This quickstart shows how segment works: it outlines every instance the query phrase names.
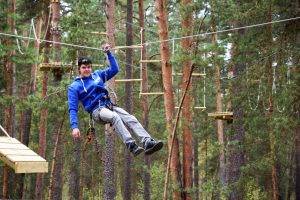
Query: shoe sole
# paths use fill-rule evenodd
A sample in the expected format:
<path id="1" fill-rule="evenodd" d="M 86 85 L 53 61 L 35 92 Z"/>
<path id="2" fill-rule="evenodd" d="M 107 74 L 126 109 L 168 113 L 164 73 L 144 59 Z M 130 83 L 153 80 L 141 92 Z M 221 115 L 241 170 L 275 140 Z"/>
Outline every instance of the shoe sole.
<path id="1" fill-rule="evenodd" d="M 135 157 L 142 153 L 143 151 L 144 153 L 144 149 L 142 148 L 141 148 L 138 150 L 133 154 L 134 156 Z"/>
<path id="2" fill-rule="evenodd" d="M 163 146 L 163 142 L 159 141 L 161 142 L 159 142 L 150 149 L 146 150 L 145 153 L 147 155 L 153 154 L 155 152 L 160 150 L 160 148 L 161 150 Z"/>

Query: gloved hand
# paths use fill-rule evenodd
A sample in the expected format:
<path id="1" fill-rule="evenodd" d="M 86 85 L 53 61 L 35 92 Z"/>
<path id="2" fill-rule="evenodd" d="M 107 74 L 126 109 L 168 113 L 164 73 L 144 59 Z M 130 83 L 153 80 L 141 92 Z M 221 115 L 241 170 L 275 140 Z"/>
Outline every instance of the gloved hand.
<path id="1" fill-rule="evenodd" d="M 101 47 L 104 53 L 106 53 L 110 52 L 111 47 L 110 46 L 109 44 L 103 44 Z"/>

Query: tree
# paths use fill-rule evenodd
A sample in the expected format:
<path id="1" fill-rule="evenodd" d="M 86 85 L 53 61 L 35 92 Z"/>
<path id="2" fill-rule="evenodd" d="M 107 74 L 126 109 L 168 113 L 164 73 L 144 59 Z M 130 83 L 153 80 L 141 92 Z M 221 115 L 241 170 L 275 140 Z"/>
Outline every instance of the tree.
<path id="1" fill-rule="evenodd" d="M 144 11 L 145 13 L 144 4 L 144 0 L 140 0 L 138 1 L 139 7 L 139 22 L 141 29 L 141 42 L 143 45 L 141 51 L 141 59 L 146 61 L 147 57 L 147 51 L 145 43 L 146 43 L 145 22 Z M 150 187 L 150 183 L 151 179 L 149 171 L 150 169 L 150 156 L 145 155 L 144 158 L 144 163 L 146 167 L 146 170 L 144 170 L 144 200 L 150 200 L 151 198 Z M 142 98 L 142 102 L 143 112 L 142 119 L 143 127 L 147 130 L 148 130 L 149 124 L 149 109 L 148 96 L 144 95 L 140 98 Z M 141 70 L 142 85 L 141 92 L 145 93 L 148 92 L 148 72 L 147 63 L 146 62 L 140 64 Z"/>
<path id="2" fill-rule="evenodd" d="M 191 82 L 188 86 L 189 81 L 188 80 L 190 76 L 192 66 L 192 62 L 190 57 L 188 56 L 192 49 L 192 37 L 185 37 L 192 35 L 193 31 L 193 23 L 192 0 L 182 0 L 181 2 L 182 12 L 181 10 L 182 22 L 182 37 L 184 37 L 182 40 L 182 48 L 184 52 L 185 57 L 183 59 L 183 65 L 182 69 L 183 73 L 182 80 L 182 91 L 187 93 L 183 102 L 182 113 L 183 137 L 183 154 L 182 152 L 183 160 L 183 177 L 184 199 L 188 200 L 192 199 L 191 192 L 193 184 L 192 166 L 193 160 L 193 146 L 191 125 L 192 119 L 192 115 L 193 109 L 192 111 L 193 101 L 191 91 L 192 91 Z"/>
<path id="3" fill-rule="evenodd" d="M 12 59 L 15 55 L 15 51 L 16 50 L 12 49 L 13 42 L 12 38 L 6 38 L 5 43 L 9 49 L 5 57 L 4 64 L 4 70 L 3 70 L 5 86 L 5 94 L 9 97 L 14 97 L 16 94 L 16 66 Z M 5 117 L 4 115 L 4 127 L 9 134 L 13 137 L 15 137 L 15 106 L 11 100 L 4 110 Z M 16 18 L 15 20 L 16 8 L 16 0 L 8 0 L 7 3 L 7 26 L 11 34 L 15 34 Z M 9 174 L 9 170 L 6 164 L 3 168 L 2 183 L 2 200 L 7 198 L 9 187 L 8 189 Z"/>
<path id="4" fill-rule="evenodd" d="M 39 140 L 39 155 L 45 158 L 46 157 L 47 141 L 46 143 L 47 124 L 48 110 L 46 107 L 42 107 L 40 113 L 41 119 L 40 117 L 40 121 Z M 44 179 L 44 174 L 37 174 L 36 178 L 35 191 L 35 199 L 43 199 Z M 48 72 L 43 72 L 42 91 L 42 98 L 41 96 L 42 101 L 45 101 L 47 97 L 48 85 Z M 48 54 L 49 54 L 50 44 L 48 41 L 45 45 L 44 52 L 44 63 L 49 63 Z M 45 39 L 50 41 L 50 29 L 48 28 L 49 29 L 45 30 L 46 35 Z M 36 65 L 35 65 L 33 66 L 32 67 L 32 74 L 36 74 Z M 50 18 L 50 13 L 46 12 L 45 13 L 46 19 Z M 39 42 L 35 40 L 36 48 L 38 49 Z M 42 19 L 40 17 L 38 23 L 42 23 Z M 50 27 L 48 23 L 47 21 L 46 27 L 49 27 Z M 34 85 L 34 78 L 32 81 Z M 37 29 L 39 26 L 38 24 Z M 34 88 L 35 86 L 31 87 Z"/>
<path id="5" fill-rule="evenodd" d="M 219 153 L 219 180 L 222 185 L 225 183 L 225 157 L 224 144 L 225 146 L 224 140 L 223 121 L 219 119 L 216 120 L 217 128 L 218 141 L 220 148 Z M 221 90 L 221 86 L 220 79 L 221 81 L 220 72 L 220 63 L 218 63 L 218 57 L 219 53 L 217 47 L 214 53 L 213 52 L 214 60 L 216 62 L 212 63 L 215 65 L 216 73 L 215 71 L 216 89 L 216 111 L 218 112 L 222 112 L 222 105 Z M 213 3 L 212 7 L 213 11 L 212 18 L 212 31 L 216 32 L 216 24 L 216 22 L 214 10 L 216 5 Z M 217 45 L 218 36 L 217 33 L 216 33 L 212 34 L 212 42 Z"/>
<path id="6" fill-rule="evenodd" d="M 163 0 L 156 0 L 157 8 L 157 14 L 159 39 L 164 42 L 160 42 L 160 51 L 162 67 L 162 75 L 164 91 L 164 103 L 165 107 L 166 117 L 167 130 L 169 134 L 168 143 L 169 151 L 172 151 L 170 163 L 170 171 L 172 179 L 172 188 L 173 186 L 172 195 L 172 199 L 181 199 L 181 185 L 182 187 L 181 180 L 180 165 L 179 142 L 177 136 L 175 135 L 172 137 L 173 128 L 174 126 L 173 122 L 175 110 L 174 98 L 172 82 L 172 66 L 170 60 L 171 56 L 168 44 L 168 26 L 167 9 Z M 166 185 L 165 187 L 164 199 L 166 197 Z"/>
<path id="7" fill-rule="evenodd" d="M 124 155 L 124 163 L 123 186 L 123 198 L 126 200 L 130 200 L 131 198 L 131 182 L 132 177 L 131 172 L 131 156 L 129 150 L 125 148 Z M 132 28 L 133 20 L 133 1 L 131 0 L 127 0 L 127 7 L 126 12 L 127 10 L 126 27 L 126 46 L 130 46 L 133 45 L 133 26 Z M 127 48 L 129 49 L 126 49 L 126 65 L 125 78 L 128 79 L 132 79 L 132 75 L 133 55 L 133 51 L 131 48 Z M 128 113 L 132 113 L 132 83 L 128 81 L 125 85 L 125 91 L 126 97 L 125 104 L 125 108 Z"/>
<path id="8" fill-rule="evenodd" d="M 234 184 L 238 183 L 241 176 L 241 169 L 244 162 L 244 156 L 243 145 L 244 141 L 245 133 L 243 122 L 244 118 L 244 112 L 240 105 L 243 103 L 237 101 L 231 102 L 232 99 L 235 99 L 235 97 L 241 97 L 245 88 L 243 84 L 238 84 L 241 80 L 243 76 L 241 76 L 245 69 L 245 63 L 236 63 L 238 59 L 237 57 L 240 56 L 238 51 L 239 49 L 238 41 L 240 41 L 243 35 L 244 31 L 240 30 L 241 31 L 237 31 L 237 41 L 233 43 L 232 52 L 231 50 L 232 58 L 233 65 L 229 71 L 229 74 L 232 74 L 233 77 L 238 77 L 230 86 L 229 91 L 230 89 L 230 96 L 231 96 L 229 104 L 227 110 L 233 110 L 234 115 L 233 123 L 235 124 L 230 124 L 230 128 L 231 130 L 228 137 L 227 155 L 228 159 L 227 176 L 227 183 L 229 187 Z M 228 199 L 232 200 L 239 199 L 243 199 L 243 195 L 240 188 L 234 187 L 229 195 Z M 239 25 L 235 25 L 236 28 Z"/>
<path id="9" fill-rule="evenodd" d="M 104 155 L 103 164 L 104 168 L 103 175 L 104 179 L 103 184 L 103 199 L 106 200 L 110 200 L 115 199 L 116 193 L 116 183 L 114 169 L 115 171 L 115 136 L 114 132 L 111 127 L 108 126 L 110 125 L 106 125 L 105 130 L 105 144 Z M 106 23 L 107 39 L 112 48 L 115 46 L 115 41 L 114 37 L 115 29 L 114 17 L 115 7 L 115 1 L 106 1 L 106 15 L 107 19 Z M 110 81 L 111 83 L 110 88 L 115 89 L 114 79 Z"/>

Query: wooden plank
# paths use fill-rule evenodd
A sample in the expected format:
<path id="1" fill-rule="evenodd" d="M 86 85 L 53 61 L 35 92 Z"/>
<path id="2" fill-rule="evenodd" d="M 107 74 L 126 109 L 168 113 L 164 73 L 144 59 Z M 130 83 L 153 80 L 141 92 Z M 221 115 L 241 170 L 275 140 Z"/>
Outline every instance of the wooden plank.
<path id="1" fill-rule="evenodd" d="M 192 108 L 196 109 L 200 109 L 205 110 L 207 108 L 205 107 L 196 107 L 198 106 Z"/>
<path id="2" fill-rule="evenodd" d="M 9 166 L 14 169 L 15 169 L 15 164 L 4 156 L 0 154 L 0 159 Z"/>
<path id="3" fill-rule="evenodd" d="M 146 92 L 142 93 L 141 91 L 140 95 L 162 95 L 165 93 L 163 92 Z"/>
<path id="4" fill-rule="evenodd" d="M 36 162 L 38 161 L 43 162 L 47 161 L 45 159 L 37 155 L 36 156 L 32 156 L 28 155 L 30 156 L 16 155 L 7 155 L 6 158 L 13 162 L 27 161 L 28 162 Z"/>
<path id="5" fill-rule="evenodd" d="M 213 113 L 208 113 L 208 116 L 214 117 L 216 119 L 228 120 L 232 120 L 233 118 L 233 112 L 215 112 Z"/>
<path id="6" fill-rule="evenodd" d="M 15 173 L 47 173 L 48 171 L 48 162 L 17 162 L 14 167 Z"/>
<path id="7" fill-rule="evenodd" d="M 162 61 L 160 60 L 140 60 L 140 63 L 159 63 Z"/>
<path id="8" fill-rule="evenodd" d="M 207 108 L 205 107 L 193 107 L 193 109 L 201 109 L 205 110 Z M 178 109 L 180 107 L 176 106 L 175 109 Z"/>
<path id="9" fill-rule="evenodd" d="M 130 46 L 117 46 L 111 49 L 114 49 L 112 50 L 117 49 L 127 49 L 138 48 L 142 48 L 142 46 L 140 45 L 132 45 Z"/>
<path id="10" fill-rule="evenodd" d="M 52 63 L 40 63 L 39 66 L 39 70 L 42 71 L 50 71 L 56 69 L 60 69 L 65 71 L 69 71 L 73 69 L 76 69 L 77 67 L 76 65 L 64 64 L 60 62 L 56 62 Z"/>
<path id="11" fill-rule="evenodd" d="M 192 76 L 195 77 L 204 77 L 207 75 L 203 73 L 192 73 Z M 176 76 L 181 76 L 184 74 L 182 73 L 174 73 L 171 75 Z"/>
<path id="12" fill-rule="evenodd" d="M 90 34 L 97 35 L 107 35 L 107 33 L 105 32 L 99 32 L 94 31 L 90 32 Z"/>
<path id="13" fill-rule="evenodd" d="M 48 162 L 43 158 L 31 150 L 25 145 L 20 142 L 14 138 L 8 137 L 0 137 L 0 159 L 6 163 L 9 166 L 15 170 L 15 173 L 44 173 L 48 172 Z"/>
<path id="14" fill-rule="evenodd" d="M 19 141 L 14 138 L 5 136 L 0 136 L 0 144 L 3 143 L 21 143 Z"/>
<path id="15" fill-rule="evenodd" d="M 0 153 L 5 156 L 10 155 L 22 155 L 26 156 L 30 155 L 32 156 L 36 156 L 39 154 L 37 154 L 31 150 L 29 149 L 24 150 L 22 149 L 0 149 Z"/>
<path id="16" fill-rule="evenodd" d="M 120 82 L 118 83 L 125 82 L 139 82 L 143 80 L 141 79 L 118 79 L 116 80 L 114 81 L 116 82 Z"/>
<path id="17" fill-rule="evenodd" d="M 25 149 L 25 150 L 29 148 L 25 145 L 21 143 L 17 144 L 19 143 L 0 143 L 0 149 Z"/>

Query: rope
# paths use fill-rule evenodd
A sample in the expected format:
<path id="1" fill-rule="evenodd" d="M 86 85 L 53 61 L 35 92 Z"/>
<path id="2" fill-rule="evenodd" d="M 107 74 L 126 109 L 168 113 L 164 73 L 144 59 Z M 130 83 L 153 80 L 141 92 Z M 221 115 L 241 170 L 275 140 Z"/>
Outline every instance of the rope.
<path id="1" fill-rule="evenodd" d="M 272 24 L 290 21 L 296 20 L 300 19 L 300 16 L 298 17 L 291 18 L 279 20 L 268 22 L 256 24 L 245 26 L 239 27 L 223 30 L 216 31 L 199 34 L 181 37 L 177 37 L 177 38 L 174 37 L 170 39 L 154 41 L 152 42 L 147 42 L 142 45 L 147 45 L 152 44 L 166 42 L 174 40 L 178 40 L 190 38 L 203 36 L 221 33 L 231 32 L 232 31 L 251 28 Z M 92 47 L 81 45 L 72 44 L 68 43 L 60 42 L 56 42 L 49 40 L 42 39 L 39 41 L 44 42 L 46 42 L 56 44 L 61 44 L 61 45 L 74 47 L 81 48 L 90 49 L 102 51 L 102 49 L 97 47 Z M 1 35 L 12 37 L 15 37 L 25 39 L 37 40 L 35 38 L 23 36 L 19 36 L 14 34 L 0 32 L 0 36 Z M 135 46 L 137 45 L 133 45 L 131 46 Z M 114 48 L 111 49 L 114 50 Z"/>
<path id="2" fill-rule="evenodd" d="M 22 56 L 24 54 L 21 49 L 20 44 L 18 38 L 16 38 L 16 39 L 18 50 Z M 15 34 L 18 35 L 16 28 L 15 30 Z"/>
<path id="3" fill-rule="evenodd" d="M 10 136 L 0 124 L 0 129 L 4 132 L 7 137 L 12 138 Z"/>

